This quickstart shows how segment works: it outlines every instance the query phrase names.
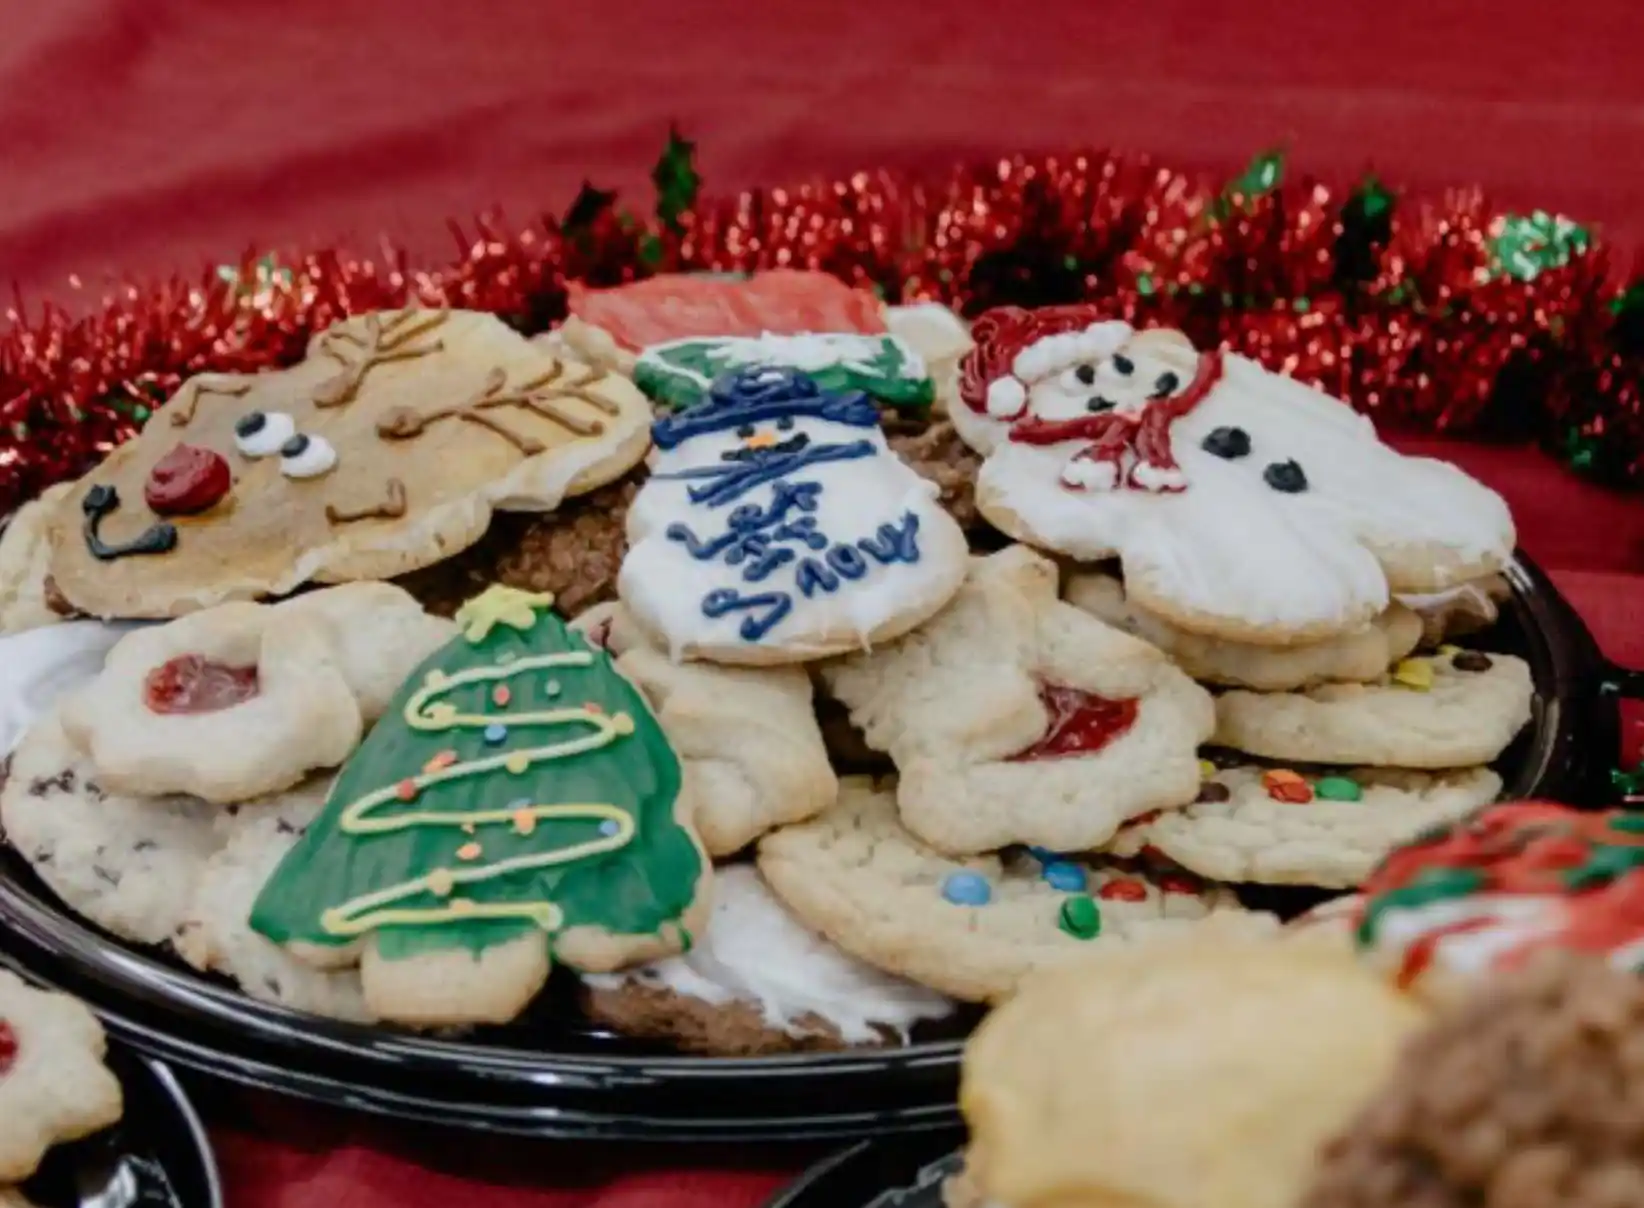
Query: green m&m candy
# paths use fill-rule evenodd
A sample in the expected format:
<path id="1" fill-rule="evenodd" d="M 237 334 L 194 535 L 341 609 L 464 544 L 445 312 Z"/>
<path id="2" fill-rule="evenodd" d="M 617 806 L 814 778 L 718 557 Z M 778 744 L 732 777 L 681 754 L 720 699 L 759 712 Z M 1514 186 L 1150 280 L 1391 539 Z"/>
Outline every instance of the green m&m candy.
<path id="1" fill-rule="evenodd" d="M 1353 802 L 1361 800 L 1363 795 L 1361 786 L 1348 776 L 1324 776 L 1313 783 L 1313 790 L 1316 798 L 1325 800 Z"/>
<path id="2" fill-rule="evenodd" d="M 1060 909 L 1058 924 L 1061 930 L 1077 939 L 1088 940 L 1099 935 L 1101 928 L 1100 910 L 1095 900 L 1086 893 L 1067 898 Z"/>

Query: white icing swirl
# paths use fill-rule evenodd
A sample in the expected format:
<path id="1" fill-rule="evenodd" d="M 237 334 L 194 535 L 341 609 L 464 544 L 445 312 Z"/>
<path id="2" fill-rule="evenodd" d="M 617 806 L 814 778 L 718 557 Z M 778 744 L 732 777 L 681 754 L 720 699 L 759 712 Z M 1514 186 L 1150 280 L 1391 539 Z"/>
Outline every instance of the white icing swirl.
<path id="1" fill-rule="evenodd" d="M 30 726 L 61 697 L 90 683 L 101 671 L 109 651 L 134 625 L 77 620 L 0 638 L 0 668 L 5 669 L 0 681 L 0 757 L 10 753 Z"/>
<path id="2" fill-rule="evenodd" d="M 829 1022 L 847 1043 L 867 1043 L 879 1038 L 878 1028 L 888 1028 L 903 1039 L 918 1020 L 943 1018 L 954 1010 L 951 1001 L 931 990 L 880 971 L 853 958 L 810 931 L 789 913 L 750 865 L 717 869 L 713 888 L 715 903 L 709 926 L 687 954 L 610 975 L 586 975 L 584 981 L 597 988 L 612 989 L 633 983 L 660 988 L 714 1005 L 742 1002 L 759 1007 L 766 1025 L 794 1037 L 806 1033 L 800 1020 L 809 1015 Z"/>

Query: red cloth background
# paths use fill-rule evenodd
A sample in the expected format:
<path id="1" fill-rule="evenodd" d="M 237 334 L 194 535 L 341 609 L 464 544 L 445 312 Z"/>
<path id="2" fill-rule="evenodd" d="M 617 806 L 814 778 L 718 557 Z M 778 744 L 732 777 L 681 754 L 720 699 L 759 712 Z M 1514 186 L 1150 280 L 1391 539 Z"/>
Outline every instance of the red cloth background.
<path id="1" fill-rule="evenodd" d="M 937 166 L 962 157 L 1090 142 L 1150 151 L 1183 167 L 1232 171 L 1257 149 L 1283 141 L 1297 169 L 1344 180 L 1373 165 L 1388 183 L 1428 190 L 1482 182 L 1503 206 L 1564 210 L 1630 250 L 1644 247 L 1644 13 L 1634 0 L 1592 0 L 1565 8 L 1514 0 L 1383 0 L 1373 3 L 1060 0 L 1007 6 L 992 0 L 878 0 L 872 5 L 706 0 L 473 0 L 0 0 L 0 281 L 16 281 L 25 296 L 77 303 L 71 272 L 95 289 L 110 273 L 140 275 L 231 259 L 247 247 L 370 241 L 383 231 L 429 255 L 445 251 L 443 220 L 497 204 L 519 218 L 565 205 L 583 178 L 638 193 L 671 118 L 701 143 L 700 165 L 714 191 L 877 165 Z M 305 1134 L 284 1122 L 222 1128 L 221 1153 L 233 1208 L 409 1208 L 752 1205 L 780 1181 L 777 1173 L 669 1173 L 652 1154 L 600 1159 L 580 1147 L 555 1147 L 502 1187 L 438 1172 L 336 1131 Z M 1443 448 L 1510 497 L 1528 550 L 1551 569 L 1613 657 L 1644 666 L 1644 505 L 1580 484 L 1537 453 Z M 611 1174 L 645 1161 L 650 1172 Z"/>

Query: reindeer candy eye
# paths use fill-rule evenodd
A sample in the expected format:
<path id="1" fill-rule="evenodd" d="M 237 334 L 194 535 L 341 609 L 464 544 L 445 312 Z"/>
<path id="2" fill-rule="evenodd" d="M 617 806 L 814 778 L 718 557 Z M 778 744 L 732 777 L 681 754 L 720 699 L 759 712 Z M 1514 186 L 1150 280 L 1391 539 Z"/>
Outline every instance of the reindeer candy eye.
<path id="1" fill-rule="evenodd" d="M 295 434 L 295 424 L 290 415 L 283 412 L 250 411 L 235 423 L 235 443 L 237 451 L 249 460 L 275 455 Z"/>
<path id="2" fill-rule="evenodd" d="M 307 479 L 320 477 L 333 469 L 337 463 L 337 455 L 331 444 L 323 437 L 297 433 L 280 447 L 280 470 L 284 476 L 294 479 Z"/>

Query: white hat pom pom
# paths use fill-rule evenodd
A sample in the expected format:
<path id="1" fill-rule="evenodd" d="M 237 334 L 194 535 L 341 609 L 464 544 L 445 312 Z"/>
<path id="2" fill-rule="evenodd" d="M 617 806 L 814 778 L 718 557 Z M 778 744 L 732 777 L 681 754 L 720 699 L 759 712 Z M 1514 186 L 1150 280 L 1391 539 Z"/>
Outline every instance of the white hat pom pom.
<path id="1" fill-rule="evenodd" d="M 1014 377 L 1007 376 L 997 379 L 989 384 L 986 402 L 988 414 L 996 419 L 1009 419 L 1019 414 L 1026 404 L 1026 389 L 1021 381 Z"/>

